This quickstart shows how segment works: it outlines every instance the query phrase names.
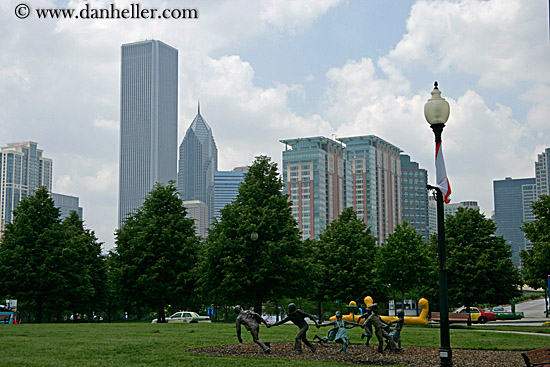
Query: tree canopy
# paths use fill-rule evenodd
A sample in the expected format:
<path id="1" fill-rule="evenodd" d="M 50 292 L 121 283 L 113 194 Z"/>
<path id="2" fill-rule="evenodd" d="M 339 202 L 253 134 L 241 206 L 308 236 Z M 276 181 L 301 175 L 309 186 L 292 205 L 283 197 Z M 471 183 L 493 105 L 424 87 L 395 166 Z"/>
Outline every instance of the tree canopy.
<path id="1" fill-rule="evenodd" d="M 423 240 L 423 236 L 419 233 L 405 221 L 396 227 L 394 232 L 388 236 L 386 242 L 378 251 L 376 258 L 376 268 L 379 279 L 385 284 L 389 285 L 391 292 L 397 292 L 403 300 L 405 292 L 411 292 L 418 291 L 426 280 L 426 274 L 433 272 L 436 265 L 433 257 L 430 257 L 428 246 Z"/>
<path id="2" fill-rule="evenodd" d="M 281 194 L 282 183 L 277 170 L 277 165 L 265 156 L 258 156 L 254 161 L 239 188 L 239 192 L 235 200 L 222 209 L 220 220 L 214 222 L 203 250 L 200 271 L 201 277 L 200 282 L 203 293 L 208 300 L 219 305 L 244 304 L 251 304 L 255 301 L 254 307 L 257 312 L 261 312 L 262 302 L 296 294 L 298 289 L 305 290 L 304 281 L 307 276 L 305 270 L 304 249 L 295 220 L 291 214 L 291 208 L 287 195 Z M 252 233 L 257 233 L 257 239 L 253 239 Z"/>
<path id="3" fill-rule="evenodd" d="M 101 246 L 93 233 L 85 228 L 75 211 L 61 223 L 59 210 L 45 187 L 39 187 L 34 194 L 22 199 L 13 213 L 14 217 L 13 221 L 7 224 L 0 250 L 0 272 L 3 276 L 0 291 L 2 295 L 18 299 L 19 310 L 28 314 L 33 313 L 35 322 L 42 322 L 44 311 L 59 316 L 65 310 L 77 312 L 99 310 L 103 301 L 104 283 L 106 276 L 101 253 Z"/>
<path id="4" fill-rule="evenodd" d="M 477 210 L 470 208 L 459 208 L 456 214 L 447 216 L 445 220 L 445 235 L 447 243 L 447 255 L 449 303 L 469 307 L 475 303 L 490 303 L 497 304 L 506 303 L 519 294 L 520 279 L 518 271 L 514 268 L 511 258 L 511 251 L 503 237 L 495 236 L 496 226 L 492 220 L 487 218 Z M 437 246 L 437 237 L 432 236 L 432 245 Z"/>
<path id="5" fill-rule="evenodd" d="M 318 297 L 320 301 L 335 300 L 347 303 L 352 300 L 358 302 L 368 295 L 381 299 L 385 289 L 376 277 L 374 264 L 376 251 L 376 239 L 371 233 L 362 220 L 358 218 L 353 208 L 347 208 L 340 214 L 338 219 L 329 224 L 324 232 L 320 236 L 316 258 L 319 267 L 317 280 L 318 286 Z"/>
<path id="6" fill-rule="evenodd" d="M 547 276 L 550 275 L 550 196 L 546 195 L 542 195 L 539 200 L 532 204 L 535 220 L 524 224 L 522 228 L 526 236 L 534 246 L 531 250 L 521 250 L 520 255 L 522 260 L 523 266 L 522 274 L 524 282 L 531 287 L 538 288 L 545 286 Z"/>
<path id="7" fill-rule="evenodd" d="M 158 322 L 165 322 L 164 307 L 170 304 L 182 307 L 194 301 L 195 278 L 193 270 L 197 257 L 199 240 L 195 234 L 194 220 L 186 217 L 187 212 L 172 183 L 165 185 L 157 183 L 145 199 L 143 205 L 127 218 L 120 229 L 116 231 L 116 247 L 113 253 L 114 273 L 118 293 L 124 306 L 131 310 L 135 310 L 145 306 L 158 310 Z"/>

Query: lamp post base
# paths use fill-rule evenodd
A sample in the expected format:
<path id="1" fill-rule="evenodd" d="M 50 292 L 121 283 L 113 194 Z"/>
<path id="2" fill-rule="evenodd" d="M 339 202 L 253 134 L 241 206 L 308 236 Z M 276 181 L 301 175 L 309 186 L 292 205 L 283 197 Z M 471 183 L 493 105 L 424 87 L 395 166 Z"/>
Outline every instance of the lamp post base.
<path id="1" fill-rule="evenodd" d="M 452 352 L 451 348 L 442 347 L 439 351 L 440 359 L 440 366 L 451 366 L 453 365 L 452 360 Z"/>

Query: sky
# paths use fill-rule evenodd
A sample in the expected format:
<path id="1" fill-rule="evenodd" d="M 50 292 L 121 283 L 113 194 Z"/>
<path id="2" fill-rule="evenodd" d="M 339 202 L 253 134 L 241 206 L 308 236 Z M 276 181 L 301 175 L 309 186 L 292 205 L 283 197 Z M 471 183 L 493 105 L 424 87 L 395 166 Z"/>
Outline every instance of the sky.
<path id="1" fill-rule="evenodd" d="M 198 10 L 198 19 L 39 19 L 34 10 L 48 8 L 85 8 L 82 1 L 24 0 L 31 13 L 23 20 L 15 15 L 22 1 L 7 0 L 0 4 L 0 147 L 12 142 L 34 141 L 53 162 L 53 192 L 80 197 L 86 227 L 94 231 L 106 251 L 113 248 L 118 209 L 118 189 L 121 44 L 150 39 L 161 40 L 179 50 L 178 146 L 197 112 L 197 104 L 200 99 L 201 114 L 212 128 L 219 153 L 219 171 L 253 163 L 255 155 L 269 155 L 280 167 L 284 146 L 278 140 L 311 136 L 342 137 L 374 134 L 398 147 L 428 171 L 430 183 L 435 184 L 434 135 L 424 117 L 423 109 L 437 79 L 442 95 L 450 104 L 451 115 L 442 135 L 447 173 L 452 187 L 451 202 L 476 200 L 488 218 L 493 210 L 493 180 L 534 177 L 534 161 L 550 143 L 550 59 L 549 2 L 545 0 L 396 0 L 226 0 L 198 1 L 92 0 L 88 6 L 94 9 L 108 8 L 112 2 L 120 10 L 139 3 L 142 8 Z"/>

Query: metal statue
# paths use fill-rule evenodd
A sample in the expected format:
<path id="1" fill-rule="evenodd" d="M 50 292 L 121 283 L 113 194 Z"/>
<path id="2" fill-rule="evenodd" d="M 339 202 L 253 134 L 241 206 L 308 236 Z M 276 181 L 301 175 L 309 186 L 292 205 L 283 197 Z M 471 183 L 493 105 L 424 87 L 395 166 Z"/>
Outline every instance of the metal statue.
<path id="1" fill-rule="evenodd" d="M 320 342 L 325 342 L 325 343 L 329 340 L 334 340 L 336 343 L 343 344 L 342 348 L 337 352 L 344 352 L 344 354 L 347 354 L 347 348 L 349 344 L 349 337 L 346 329 L 350 329 L 356 326 L 362 326 L 361 324 L 344 320 L 342 320 L 342 315 L 340 311 L 335 312 L 336 320 L 331 322 L 321 324 L 320 327 L 327 326 L 334 326 L 327 334 L 327 336 L 323 338 L 316 337 L 320 339 Z"/>
<path id="2" fill-rule="evenodd" d="M 305 318 L 308 318 L 314 322 L 317 328 L 320 326 L 314 316 L 299 309 L 298 310 L 294 303 L 290 303 L 288 306 L 288 315 L 283 319 L 273 324 L 268 324 L 268 326 L 277 326 L 285 323 L 289 321 L 293 323 L 300 328 L 298 333 L 295 338 L 295 344 L 294 349 L 297 354 L 302 354 L 302 348 L 301 341 L 314 353 L 315 353 L 317 346 L 312 344 L 307 338 L 306 334 L 309 327 L 307 321 L 306 323 Z"/>
<path id="3" fill-rule="evenodd" d="M 241 306 L 237 305 L 235 308 L 235 313 L 238 314 L 236 321 L 236 326 L 237 336 L 240 343 L 242 343 L 241 332 L 241 325 L 244 325 L 245 327 L 251 334 L 254 342 L 260 346 L 264 352 L 269 354 L 271 352 L 270 343 L 259 339 L 259 327 L 260 323 L 264 323 L 267 327 L 271 326 L 257 313 L 249 310 L 242 310 Z"/>
<path id="4" fill-rule="evenodd" d="M 389 348 L 391 351 L 395 351 L 395 344 L 393 339 L 390 335 L 386 330 L 389 326 L 380 318 L 379 312 L 378 305 L 375 303 L 368 307 L 371 309 L 372 313 L 367 319 L 363 325 L 365 328 L 370 321 L 375 330 L 375 334 L 379 342 L 378 347 L 378 352 L 383 354 L 384 350 L 384 339 L 389 344 Z"/>

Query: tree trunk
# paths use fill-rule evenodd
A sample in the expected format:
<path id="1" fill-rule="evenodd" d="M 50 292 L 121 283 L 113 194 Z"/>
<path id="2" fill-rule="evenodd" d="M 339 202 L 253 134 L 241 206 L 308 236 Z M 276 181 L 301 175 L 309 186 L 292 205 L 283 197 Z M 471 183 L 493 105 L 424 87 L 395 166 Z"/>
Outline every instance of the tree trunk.
<path id="1" fill-rule="evenodd" d="M 263 296 L 260 291 L 256 293 L 256 287 L 255 290 L 255 297 L 254 312 L 259 313 L 257 314 L 262 315 Z"/>
<path id="2" fill-rule="evenodd" d="M 471 320 L 470 307 L 470 302 L 469 300 L 466 304 L 466 311 L 469 316 L 470 314 L 470 316 L 467 321 L 468 328 L 469 326 L 470 328 L 472 324 Z"/>
<path id="3" fill-rule="evenodd" d="M 160 303 L 159 301 L 158 312 L 158 317 L 157 322 L 160 323 L 164 323 L 166 322 L 165 318 L 164 305 L 162 301 Z"/>
<path id="4" fill-rule="evenodd" d="M 42 321 L 43 313 L 42 315 L 43 307 L 43 300 L 40 296 L 37 300 L 36 311 L 35 318 L 36 316 L 36 323 L 41 323 Z"/>
<path id="5" fill-rule="evenodd" d="M 318 301 L 318 314 L 319 322 L 323 322 L 324 312 L 323 307 L 323 303 L 322 301 Z"/>

